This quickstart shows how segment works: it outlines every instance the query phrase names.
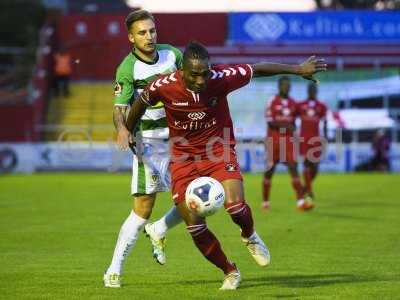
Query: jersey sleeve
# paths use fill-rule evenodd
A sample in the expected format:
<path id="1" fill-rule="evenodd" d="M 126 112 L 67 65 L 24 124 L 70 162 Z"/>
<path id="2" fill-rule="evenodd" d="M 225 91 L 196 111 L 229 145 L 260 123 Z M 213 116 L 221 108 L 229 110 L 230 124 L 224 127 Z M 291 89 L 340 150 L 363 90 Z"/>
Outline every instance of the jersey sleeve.
<path id="1" fill-rule="evenodd" d="M 326 120 L 327 116 L 327 110 L 328 110 L 326 105 L 324 104 L 322 104 L 321 120 Z"/>
<path id="2" fill-rule="evenodd" d="M 253 71 L 251 66 L 247 64 L 239 64 L 237 65 L 222 65 L 218 66 L 214 69 L 211 70 L 211 79 L 220 79 L 224 80 L 226 92 L 228 94 L 233 91 L 238 89 L 248 84 L 252 77 Z"/>
<path id="3" fill-rule="evenodd" d="M 295 102 L 297 101 L 293 100 L 294 110 L 294 118 L 300 117 L 301 113 L 300 106 L 300 102 Z"/>
<path id="4" fill-rule="evenodd" d="M 172 50 L 175 55 L 176 59 L 176 60 L 175 64 L 178 70 L 181 69 L 182 69 L 183 57 L 183 56 L 182 52 L 178 49 L 174 47 L 172 47 Z"/>
<path id="5" fill-rule="evenodd" d="M 130 102 L 134 95 L 134 89 L 133 76 L 131 71 L 123 62 L 118 68 L 116 74 L 114 89 L 114 105 L 121 106 L 129 106 Z"/>
<path id="6" fill-rule="evenodd" d="M 160 100 L 161 98 L 159 89 L 155 84 L 158 79 L 149 83 L 144 89 L 140 95 L 138 99 L 145 104 L 149 106 L 153 106 L 157 104 Z"/>

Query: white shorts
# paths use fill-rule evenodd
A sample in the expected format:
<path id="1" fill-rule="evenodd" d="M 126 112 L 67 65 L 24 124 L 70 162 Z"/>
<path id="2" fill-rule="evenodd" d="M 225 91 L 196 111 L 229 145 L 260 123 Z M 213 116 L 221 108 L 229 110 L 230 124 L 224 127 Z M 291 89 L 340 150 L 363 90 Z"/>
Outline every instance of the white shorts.
<path id="1" fill-rule="evenodd" d="M 142 149 L 137 148 L 137 155 L 133 155 L 131 191 L 132 195 L 137 194 L 152 194 L 158 192 L 169 191 L 171 182 L 169 168 L 169 143 L 162 140 L 143 138 L 141 145 L 142 145 Z"/>

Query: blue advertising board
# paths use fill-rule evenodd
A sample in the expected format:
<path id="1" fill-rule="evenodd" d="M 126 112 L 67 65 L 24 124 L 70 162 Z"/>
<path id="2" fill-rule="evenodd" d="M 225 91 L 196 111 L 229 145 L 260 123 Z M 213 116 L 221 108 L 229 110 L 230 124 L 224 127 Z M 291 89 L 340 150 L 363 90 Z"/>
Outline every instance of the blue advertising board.
<path id="1" fill-rule="evenodd" d="M 231 43 L 246 43 L 281 42 L 343 42 L 347 43 L 352 42 L 366 42 L 370 41 L 379 42 L 400 42 L 400 12 L 390 11 L 381 12 L 367 11 L 345 11 L 341 12 L 323 12 L 301 13 L 231 13 L 229 16 L 229 39 Z"/>

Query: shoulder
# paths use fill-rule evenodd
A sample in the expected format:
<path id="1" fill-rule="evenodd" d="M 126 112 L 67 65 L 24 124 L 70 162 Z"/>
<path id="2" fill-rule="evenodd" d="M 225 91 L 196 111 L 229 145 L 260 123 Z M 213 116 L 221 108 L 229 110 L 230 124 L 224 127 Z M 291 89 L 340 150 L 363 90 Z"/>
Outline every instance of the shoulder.
<path id="1" fill-rule="evenodd" d="M 267 104 L 270 105 L 271 105 L 276 101 L 277 97 L 278 96 L 275 95 L 271 96 L 269 99 L 268 97 Z"/>
<path id="2" fill-rule="evenodd" d="M 298 102 L 297 101 L 297 106 L 300 107 L 306 106 L 307 104 L 307 100 L 303 100 Z"/>
<path id="3" fill-rule="evenodd" d="M 324 109 L 326 110 L 327 108 L 327 106 L 323 101 L 319 100 L 318 99 L 318 104 Z"/>
<path id="4" fill-rule="evenodd" d="M 319 108 L 322 112 L 322 113 L 326 113 L 328 109 L 327 105 L 322 101 L 318 100 L 317 100 L 317 104 Z"/>
<path id="5" fill-rule="evenodd" d="M 181 50 L 169 44 L 157 44 L 156 47 L 157 51 L 167 51 L 172 53 L 177 56 L 178 55 L 182 55 L 182 54 Z"/>
<path id="6" fill-rule="evenodd" d="M 160 92 L 167 89 L 176 88 L 178 82 L 177 77 L 177 72 L 173 72 L 165 75 L 162 75 L 158 77 L 153 81 L 149 84 L 149 90 L 152 92 Z"/>
<path id="7" fill-rule="evenodd" d="M 120 75 L 127 75 L 132 74 L 132 70 L 135 59 L 133 55 L 130 52 L 121 62 L 118 66 L 117 69 L 117 74 Z"/>
<path id="8" fill-rule="evenodd" d="M 288 96 L 288 101 L 293 105 L 297 105 L 297 102 L 293 99 L 295 98 L 289 97 Z"/>

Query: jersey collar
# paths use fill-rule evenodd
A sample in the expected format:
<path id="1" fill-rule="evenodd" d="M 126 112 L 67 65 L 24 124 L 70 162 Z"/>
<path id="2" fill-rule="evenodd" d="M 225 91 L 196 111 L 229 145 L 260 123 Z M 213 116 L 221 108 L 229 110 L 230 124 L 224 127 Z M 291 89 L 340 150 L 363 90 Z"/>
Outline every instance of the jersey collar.
<path id="1" fill-rule="evenodd" d="M 157 54 L 153 62 L 149 62 L 144 60 L 137 55 L 134 51 L 133 49 L 131 52 L 131 54 L 136 57 L 135 58 L 148 65 L 153 65 L 157 63 L 159 59 L 159 54 L 157 50 L 156 53 Z"/>

